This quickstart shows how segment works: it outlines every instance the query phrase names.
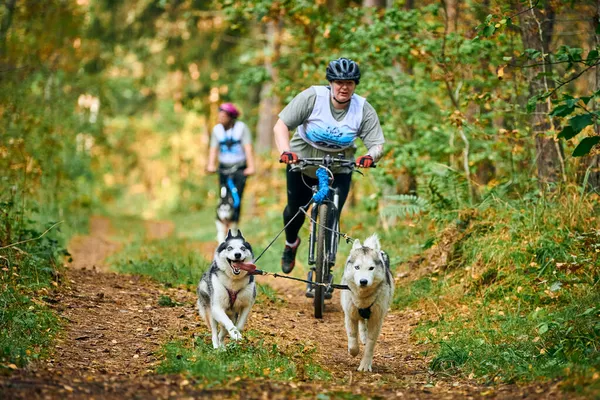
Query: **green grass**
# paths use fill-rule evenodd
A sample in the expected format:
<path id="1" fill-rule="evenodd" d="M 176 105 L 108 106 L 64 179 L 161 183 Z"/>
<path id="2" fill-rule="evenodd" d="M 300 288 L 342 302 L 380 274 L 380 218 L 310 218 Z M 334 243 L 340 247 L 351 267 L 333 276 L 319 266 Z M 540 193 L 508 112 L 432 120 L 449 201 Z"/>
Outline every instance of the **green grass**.
<path id="1" fill-rule="evenodd" d="M 285 303 L 285 301 L 270 285 L 266 284 L 257 283 L 257 301 L 256 299 L 257 304 L 281 305 Z"/>
<path id="2" fill-rule="evenodd" d="M 240 379 L 250 379 L 265 378 L 283 381 L 302 380 L 317 381 L 330 379 L 331 375 L 315 363 L 312 358 L 315 350 L 307 348 L 300 342 L 284 347 L 275 343 L 269 343 L 262 339 L 260 334 L 254 331 L 246 331 L 245 336 L 245 341 L 241 343 L 230 342 L 221 350 L 214 350 L 210 341 L 210 335 L 206 334 L 195 339 L 194 343 L 172 342 L 164 345 L 162 352 L 163 361 L 158 369 L 158 373 L 184 373 L 196 379 L 202 384 L 210 386 L 231 382 Z"/>
<path id="3" fill-rule="evenodd" d="M 438 285 L 433 280 L 428 277 L 425 277 L 411 282 L 410 285 L 398 287 L 395 293 L 393 303 L 394 308 L 405 308 L 417 303 L 421 299 L 430 297 L 433 291 L 439 291 Z"/>
<path id="4" fill-rule="evenodd" d="M 414 334 L 417 341 L 434 345 L 431 369 L 440 373 L 474 378 L 486 384 L 563 378 L 563 387 L 573 390 L 586 391 L 600 390 L 600 292 L 598 286 L 600 279 L 600 234 L 596 229 L 598 221 L 592 202 L 581 202 L 579 208 L 571 206 L 567 197 L 558 196 L 554 201 L 537 204 L 515 201 L 491 208 L 474 209 L 469 224 L 456 231 L 453 255 L 445 266 L 416 280 L 404 283 L 397 288 L 394 304 L 398 307 L 427 308 L 430 318 L 419 325 Z M 424 263 L 429 262 L 425 251 Z"/>
<path id="5" fill-rule="evenodd" d="M 50 309 L 44 305 L 43 299 L 47 298 L 59 283 L 62 270 L 61 260 L 65 253 L 58 230 L 54 229 L 42 234 L 54 224 L 41 225 L 38 221 L 46 218 L 37 214 L 32 210 L 26 210 L 30 218 L 25 219 L 22 212 L 17 210 L 14 202 L 0 202 L 0 247 L 4 247 L 0 252 L 0 366 L 4 368 L 11 364 L 21 366 L 48 353 L 48 348 L 60 327 L 60 321 Z"/>
<path id="6" fill-rule="evenodd" d="M 146 275 L 168 286 L 196 286 L 202 274 L 210 264 L 199 252 L 191 247 L 188 241 L 174 238 L 149 241 L 144 240 L 132 242 L 124 247 L 121 252 L 109 258 L 108 262 L 117 271 L 123 273 Z"/>
<path id="7" fill-rule="evenodd" d="M 58 319 L 52 311 L 45 307 L 34 302 L 31 297 L 22 294 L 17 290 L 3 285 L 0 301 L 0 368 L 4 368 L 9 364 L 14 364 L 21 367 L 31 361 L 47 354 L 50 345 L 60 326 Z"/>

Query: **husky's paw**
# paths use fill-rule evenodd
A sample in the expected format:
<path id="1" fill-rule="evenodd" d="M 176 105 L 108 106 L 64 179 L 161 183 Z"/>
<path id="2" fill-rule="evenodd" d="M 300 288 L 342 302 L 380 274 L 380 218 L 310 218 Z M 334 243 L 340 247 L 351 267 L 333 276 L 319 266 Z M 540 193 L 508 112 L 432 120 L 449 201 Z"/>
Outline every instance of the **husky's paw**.
<path id="1" fill-rule="evenodd" d="M 229 334 L 232 340 L 241 340 L 242 338 L 242 336 L 238 329 L 235 327 L 233 327 L 233 328 L 229 330 Z"/>
<path id="2" fill-rule="evenodd" d="M 354 357 L 358 355 L 359 351 L 359 347 L 357 343 L 355 342 L 352 346 L 349 342 L 348 349 L 348 351 L 351 356 Z"/>
<path id="3" fill-rule="evenodd" d="M 372 372 L 372 361 L 363 359 L 360 364 L 357 370 L 360 371 L 368 372 Z"/>

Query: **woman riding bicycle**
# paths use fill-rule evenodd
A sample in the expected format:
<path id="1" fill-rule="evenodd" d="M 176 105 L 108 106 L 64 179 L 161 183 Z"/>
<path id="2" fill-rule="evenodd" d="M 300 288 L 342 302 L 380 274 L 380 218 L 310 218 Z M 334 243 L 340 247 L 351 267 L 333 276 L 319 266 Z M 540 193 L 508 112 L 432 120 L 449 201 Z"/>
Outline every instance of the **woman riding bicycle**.
<path id="1" fill-rule="evenodd" d="M 287 164 L 287 204 L 283 213 L 284 225 L 288 224 L 300 207 L 306 205 L 310 200 L 313 194 L 310 186 L 318 184 L 313 170 L 292 171 L 289 164 L 294 164 L 299 158 L 314 157 L 322 157 L 328 154 L 336 156 L 342 153 L 344 158 L 353 159 L 356 151 L 354 140 L 359 137 L 368 149 L 367 154 L 359 157 L 355 160 L 357 167 L 370 167 L 382 156 L 385 140 L 376 111 L 363 97 L 356 95 L 354 91 L 361 78 L 359 67 L 352 59 L 340 58 L 330 62 L 326 70 L 326 78 L 331 86 L 313 86 L 298 94 L 281 112 L 274 128 L 275 141 L 280 154 L 280 161 Z M 302 212 L 285 229 L 286 243 L 281 260 L 282 272 L 289 273 L 294 269 L 296 253 L 300 242 L 298 234 L 305 218 Z M 339 192 L 339 211 L 341 212 L 348 195 L 352 174 L 351 169 L 340 167 L 333 170 L 334 176 L 333 187 L 337 187 Z M 313 297 L 310 286 L 306 297 Z M 290 142 L 290 131 L 296 130 Z"/>
<path id="2" fill-rule="evenodd" d="M 217 240 L 222 243 L 229 228 L 236 234 L 239 222 L 241 201 L 247 177 L 255 173 L 254 158 L 250 130 L 246 124 L 237 120 L 240 114 L 237 108 L 231 103 L 223 103 L 219 108 L 218 123 L 212 130 L 207 168 L 207 172 L 213 173 L 217 171 L 217 158 L 218 164 L 220 188 L 226 187 L 230 194 L 237 196 L 234 205 L 229 205 L 233 210 L 225 217 L 217 213 L 216 223 L 217 231 Z"/>

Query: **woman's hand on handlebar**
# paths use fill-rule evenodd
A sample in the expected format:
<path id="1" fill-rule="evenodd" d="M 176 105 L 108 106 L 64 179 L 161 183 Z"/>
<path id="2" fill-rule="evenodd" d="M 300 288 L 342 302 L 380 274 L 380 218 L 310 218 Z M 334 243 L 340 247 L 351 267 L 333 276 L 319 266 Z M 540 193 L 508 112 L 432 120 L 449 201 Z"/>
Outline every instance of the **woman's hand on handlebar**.
<path id="1" fill-rule="evenodd" d="M 216 173 L 217 171 L 217 167 L 213 165 L 207 165 L 206 168 L 206 172 L 209 173 Z"/>
<path id="2" fill-rule="evenodd" d="M 372 156 L 368 155 L 363 155 L 365 156 L 361 156 L 356 159 L 356 166 L 360 168 L 369 168 L 374 166 L 374 160 Z"/>
<path id="3" fill-rule="evenodd" d="M 280 156 L 280 160 L 279 158 L 280 163 L 290 164 L 294 164 L 298 162 L 298 157 L 296 153 L 289 151 L 284 151 Z"/>
<path id="4" fill-rule="evenodd" d="M 254 167 L 248 167 L 243 170 L 243 175 L 246 176 L 250 176 L 255 174 L 255 172 L 256 172 Z"/>

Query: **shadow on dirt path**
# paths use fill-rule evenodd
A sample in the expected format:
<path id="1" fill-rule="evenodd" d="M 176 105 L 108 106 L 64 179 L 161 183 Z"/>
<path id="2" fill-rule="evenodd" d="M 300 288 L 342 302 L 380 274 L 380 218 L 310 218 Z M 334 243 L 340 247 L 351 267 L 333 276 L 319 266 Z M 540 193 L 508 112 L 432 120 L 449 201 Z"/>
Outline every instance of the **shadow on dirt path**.
<path id="1" fill-rule="evenodd" d="M 429 375 L 426 358 L 421 355 L 422 348 L 410 343 L 410 333 L 420 318 L 419 312 L 392 312 L 388 315 L 375 353 L 373 373 L 356 373 L 360 358 L 351 358 L 346 351 L 346 337 L 338 292 L 327 306 L 325 317 L 319 320 L 313 319 L 311 302 L 304 295 L 304 286 L 300 283 L 280 278 L 258 277 L 257 282 L 273 286 L 284 304 L 271 308 L 255 306 L 247 327 L 268 336 L 275 336 L 283 345 L 300 341 L 316 349 L 316 361 L 333 374 L 332 382 L 307 382 L 300 371 L 297 382 L 273 382 L 265 379 L 236 382 L 210 390 L 198 388 L 182 376 L 158 375 L 154 372 L 160 356 L 157 352 L 163 342 L 177 339 L 190 340 L 193 335 L 207 330 L 196 315 L 194 294 L 181 289 L 167 289 L 144 277 L 124 275 L 109 272 L 102 260 L 119 249 L 118 245 L 110 240 L 111 227 L 108 218 L 95 217 L 90 220 L 91 235 L 75 237 L 69 246 L 74 261 L 67 270 L 65 290 L 56 293 L 49 301 L 65 322 L 65 333 L 56 341 L 53 357 L 37 362 L 6 377 L 0 377 L 0 399 L 154 399 L 221 398 L 266 399 L 314 398 L 321 393 L 343 392 L 374 398 L 437 399 L 488 398 L 559 398 L 556 387 L 547 385 L 483 387 L 463 381 L 453 381 Z M 172 222 L 146 224 L 148 237 L 158 238 L 170 235 L 173 231 Z M 161 295 L 167 295 L 184 307 L 160 307 L 157 302 Z M 214 250 L 214 243 L 197 243 L 198 249 L 210 259 Z"/>

